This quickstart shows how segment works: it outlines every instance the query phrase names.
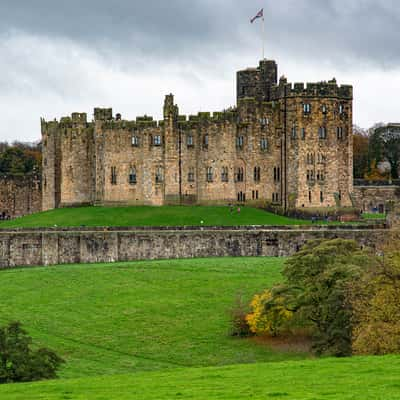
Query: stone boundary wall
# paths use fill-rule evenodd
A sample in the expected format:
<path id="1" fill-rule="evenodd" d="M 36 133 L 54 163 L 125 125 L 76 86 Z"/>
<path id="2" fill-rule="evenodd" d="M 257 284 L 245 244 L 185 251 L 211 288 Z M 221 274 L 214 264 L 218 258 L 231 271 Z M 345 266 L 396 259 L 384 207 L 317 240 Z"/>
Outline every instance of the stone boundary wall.
<path id="1" fill-rule="evenodd" d="M 165 229 L 149 228 L 144 229 L 130 228 L 98 229 L 42 230 L 41 229 L 5 231 L 0 232 L 0 268 L 10 268 L 20 266 L 29 266 L 126 261 L 160 259 L 242 256 L 289 256 L 299 250 L 308 240 L 320 238 L 331 239 L 335 238 L 354 239 L 362 245 L 374 248 L 376 243 L 380 243 L 387 230 L 378 228 L 372 229 L 349 227 L 342 227 L 335 229 L 327 227 L 298 228 L 294 227 L 264 228 L 217 228 L 198 228 Z"/>

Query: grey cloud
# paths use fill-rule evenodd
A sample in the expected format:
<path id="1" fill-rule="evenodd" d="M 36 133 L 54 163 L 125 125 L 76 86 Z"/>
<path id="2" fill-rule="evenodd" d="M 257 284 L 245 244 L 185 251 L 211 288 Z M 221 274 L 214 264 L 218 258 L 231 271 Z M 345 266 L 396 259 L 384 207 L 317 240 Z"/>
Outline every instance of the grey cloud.
<path id="1" fill-rule="evenodd" d="M 100 0 L 57 0 L 15 1 L 3 0 L 0 4 L 3 31 L 17 29 L 33 34 L 72 39 L 95 49 L 106 56 L 117 53 L 131 59 L 137 50 L 156 59 L 176 60 L 185 55 L 187 61 L 222 56 L 225 52 L 241 51 L 247 47 L 255 46 L 255 32 L 258 28 L 250 25 L 249 20 L 265 2 L 266 21 L 270 47 L 279 47 L 292 56 L 303 58 L 322 59 L 340 63 L 339 57 L 345 57 L 352 62 L 356 60 L 390 66 L 398 64 L 400 57 L 400 46 L 397 35 L 400 18 L 400 2 L 392 0 L 315 0 L 249 1 L 227 0 L 149 0 L 145 1 L 125 0 L 108 1 Z"/>

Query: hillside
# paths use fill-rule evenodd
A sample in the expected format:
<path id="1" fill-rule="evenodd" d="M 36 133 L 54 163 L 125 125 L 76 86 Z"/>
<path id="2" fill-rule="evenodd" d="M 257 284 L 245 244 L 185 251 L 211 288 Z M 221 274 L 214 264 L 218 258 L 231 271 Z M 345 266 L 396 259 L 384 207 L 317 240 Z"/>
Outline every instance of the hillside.
<path id="1" fill-rule="evenodd" d="M 277 215 L 255 208 L 243 207 L 238 214 L 236 207 L 231 214 L 229 207 L 181 207 L 177 206 L 151 207 L 141 206 L 143 207 L 87 207 L 58 209 L 26 216 L 15 220 L 0 222 L 0 228 L 39 227 L 67 227 L 86 226 L 90 227 L 97 226 L 198 226 L 211 226 L 216 225 L 220 226 L 267 225 L 299 225 L 310 224 L 310 221 L 292 219 Z"/>
<path id="2" fill-rule="evenodd" d="M 400 357 L 392 356 L 388 357 L 378 357 L 343 359 L 322 359 L 322 360 L 227 366 L 218 368 L 191 368 L 152 373 L 142 373 L 130 375 L 101 377 L 66 381 L 54 381 L 38 383 L 0 386 L 0 398 L 10 400 L 66 400 L 164 400 L 179 399 L 202 400 L 229 400 L 242 399 L 265 400 L 269 399 L 310 400 L 324 399 L 329 400 L 393 400 L 400 399 Z"/>
<path id="3" fill-rule="evenodd" d="M 105 374 L 119 374 L 159 369 L 199 366 L 210 366 L 304 358 L 302 354 L 279 353 L 249 340 L 240 340 L 229 337 L 229 310 L 235 302 L 238 293 L 242 293 L 247 301 L 255 293 L 281 280 L 280 271 L 283 260 L 271 258 L 230 258 L 224 259 L 178 260 L 90 265 L 82 265 L 0 271 L 2 287 L 0 294 L 0 322 L 18 320 L 22 322 L 38 344 L 54 348 L 67 362 L 60 374 L 66 378 Z"/>

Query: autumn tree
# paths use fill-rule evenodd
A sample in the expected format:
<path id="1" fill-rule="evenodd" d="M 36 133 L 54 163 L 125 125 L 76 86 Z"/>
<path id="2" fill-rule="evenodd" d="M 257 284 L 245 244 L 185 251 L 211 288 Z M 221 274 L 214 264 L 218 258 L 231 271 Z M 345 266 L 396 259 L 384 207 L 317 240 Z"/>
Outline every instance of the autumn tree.
<path id="1" fill-rule="evenodd" d="M 353 154 L 354 174 L 354 178 L 359 179 L 363 179 L 365 174 L 369 171 L 369 143 L 368 132 L 363 130 L 355 125 L 353 131 Z"/>

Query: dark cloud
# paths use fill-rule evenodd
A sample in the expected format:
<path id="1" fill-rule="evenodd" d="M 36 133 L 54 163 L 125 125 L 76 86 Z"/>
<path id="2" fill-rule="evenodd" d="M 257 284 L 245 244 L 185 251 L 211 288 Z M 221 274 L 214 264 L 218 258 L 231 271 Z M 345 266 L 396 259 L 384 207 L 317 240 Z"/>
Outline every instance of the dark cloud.
<path id="1" fill-rule="evenodd" d="M 195 59 L 213 57 L 229 52 L 240 51 L 249 46 L 255 46 L 255 32 L 258 28 L 250 25 L 249 18 L 265 4 L 266 23 L 270 49 L 280 48 L 297 57 L 341 62 L 339 57 L 390 66 L 395 65 L 400 61 L 400 45 L 397 35 L 400 18 L 400 2 L 393 0 L 292 0 L 271 1 L 251 0 L 242 1 L 236 0 L 135 0 L 71 0 L 67 1 L 57 0 L 14 1 L 4 0 L 0 3 L 2 19 L 1 31 L 17 29 L 32 34 L 67 38 L 97 49 L 100 53 L 124 55 L 130 59 L 137 50 L 154 58 L 174 60 L 183 56 Z"/>

